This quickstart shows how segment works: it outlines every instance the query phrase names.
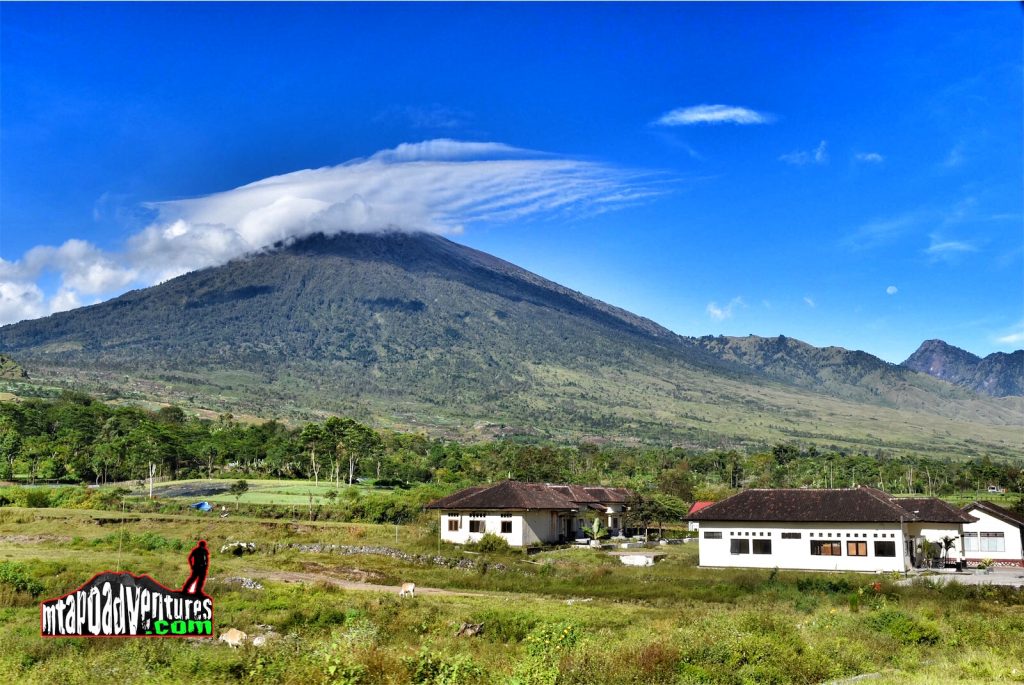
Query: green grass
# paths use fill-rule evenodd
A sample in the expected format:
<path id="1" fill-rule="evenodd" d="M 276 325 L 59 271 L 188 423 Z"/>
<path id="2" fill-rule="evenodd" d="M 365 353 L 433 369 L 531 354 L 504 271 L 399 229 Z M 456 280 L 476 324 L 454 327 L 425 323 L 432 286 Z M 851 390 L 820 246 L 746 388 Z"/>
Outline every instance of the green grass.
<path id="1" fill-rule="evenodd" d="M 245 479 L 250 489 L 236 501 L 245 504 L 268 504 L 298 506 L 309 505 L 309 497 L 312 493 L 314 505 L 330 505 L 329 492 L 337 492 L 339 500 L 352 495 L 348 493 L 387 495 L 391 490 L 374 488 L 370 486 L 356 485 L 349 486 L 343 482 L 337 488 L 334 483 L 321 480 L 318 485 L 311 480 L 255 480 Z M 163 493 L 167 488 L 176 488 L 182 485 L 213 485 L 229 487 L 233 481 L 222 479 L 192 479 L 156 484 L 153 491 L 155 497 L 166 497 Z M 236 502 L 235 496 L 226 492 L 208 495 L 184 495 L 172 498 L 196 502 L 204 500 L 213 503 L 229 505 Z M 134 494 L 148 497 L 148 488 L 133 490 Z"/>
<path id="2" fill-rule="evenodd" d="M 7 577 L 42 584 L 38 598 L 0 583 L 0 674 L 17 683 L 370 683 L 569 683 L 583 685 L 669 683 L 818 683 L 865 673 L 882 673 L 877 683 L 1011 683 L 1024 681 L 1024 593 L 1007 589 L 919 585 L 896 587 L 888 579 L 862 575 L 702 569 L 696 566 L 696 545 L 669 546 L 665 560 L 650 568 L 627 568 L 607 554 L 591 550 L 551 550 L 527 557 L 517 552 L 477 557 L 443 544 L 424 526 L 401 526 L 398 547 L 407 551 L 488 562 L 486 570 L 449 568 L 369 555 L 307 554 L 273 547 L 288 542 L 395 545 L 393 526 L 209 517 L 0 507 L 0 564 L 9 561 Z M 232 650 L 222 643 L 181 640 L 42 640 L 38 635 L 38 600 L 72 590 L 99 570 L 115 567 L 148 574 L 169 585 L 181 582 L 186 575 L 185 554 L 199 536 L 209 540 L 213 551 L 208 589 L 215 600 L 217 630 L 235 627 L 255 635 L 268 623 L 282 636 L 269 647 Z M 322 583 L 292 585 L 265 579 L 282 570 L 391 585 L 410 579 L 419 585 L 480 594 L 428 595 L 400 602 L 395 594 L 345 590 Z M 256 541 L 260 550 L 248 556 L 219 555 L 219 546 L 230 540 Z M 243 590 L 220 579 L 240 575 L 263 579 L 263 591 Z M 485 623 L 483 636 L 461 639 L 454 635 L 462 622 Z M 881 593 L 870 587 L 880 579 Z"/>

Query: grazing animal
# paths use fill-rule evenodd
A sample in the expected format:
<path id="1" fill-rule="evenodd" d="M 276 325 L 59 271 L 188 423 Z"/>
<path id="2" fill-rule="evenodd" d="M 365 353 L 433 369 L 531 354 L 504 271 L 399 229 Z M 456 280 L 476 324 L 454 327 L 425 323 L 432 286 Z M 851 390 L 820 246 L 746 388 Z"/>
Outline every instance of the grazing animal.
<path id="1" fill-rule="evenodd" d="M 248 638 L 247 634 L 235 628 L 232 628 L 220 634 L 219 640 L 225 642 L 234 649 L 245 643 Z"/>
<path id="2" fill-rule="evenodd" d="M 415 594 L 415 583 L 407 582 L 402 584 L 399 594 L 400 598 L 401 597 L 409 596 L 414 598 Z"/>

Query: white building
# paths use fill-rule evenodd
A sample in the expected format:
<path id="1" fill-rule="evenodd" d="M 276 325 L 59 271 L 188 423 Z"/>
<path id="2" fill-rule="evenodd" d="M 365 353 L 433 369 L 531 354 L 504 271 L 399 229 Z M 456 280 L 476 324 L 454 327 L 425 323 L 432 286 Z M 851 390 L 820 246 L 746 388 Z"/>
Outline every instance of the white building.
<path id="1" fill-rule="evenodd" d="M 687 517 L 700 523 L 699 557 L 701 566 L 771 568 L 866 572 L 903 571 L 920 566 L 943 562 L 944 553 L 935 554 L 935 545 L 945 538 L 954 544 L 948 553 L 950 561 L 958 559 L 962 527 L 975 519 L 954 507 L 935 498 L 898 499 L 876 489 L 863 486 L 849 489 L 750 489 L 702 509 Z"/>
<path id="2" fill-rule="evenodd" d="M 1016 566 L 1024 566 L 1024 517 L 988 501 L 976 501 L 964 507 L 963 511 L 978 519 L 963 526 L 964 555 L 968 564 L 972 566 L 985 559 L 991 559 L 999 565 Z"/>
<path id="3" fill-rule="evenodd" d="M 629 491 L 622 488 L 532 483 L 507 480 L 493 485 L 470 487 L 430 503 L 426 508 L 440 511 L 441 540 L 448 542 L 463 544 L 478 541 L 486 532 L 502 536 L 512 546 L 522 547 L 534 544 L 553 543 L 583 537 L 582 528 L 589 528 L 595 518 L 614 536 L 624 528 L 623 514 Z"/>

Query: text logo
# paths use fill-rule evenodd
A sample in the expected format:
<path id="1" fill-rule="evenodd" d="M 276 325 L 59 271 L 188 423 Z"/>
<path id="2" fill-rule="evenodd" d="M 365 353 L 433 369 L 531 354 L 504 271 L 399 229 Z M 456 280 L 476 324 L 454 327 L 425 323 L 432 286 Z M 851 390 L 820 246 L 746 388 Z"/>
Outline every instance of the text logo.
<path id="1" fill-rule="evenodd" d="M 200 541 L 188 556 L 190 574 L 181 590 L 171 590 L 146 575 L 137 576 L 127 572 L 101 572 L 77 589 L 61 597 L 45 601 L 40 606 L 41 635 L 45 637 L 135 637 L 156 636 L 160 637 L 183 636 L 201 637 L 213 635 L 213 601 L 203 590 L 209 565 L 209 552 L 204 541 Z"/>

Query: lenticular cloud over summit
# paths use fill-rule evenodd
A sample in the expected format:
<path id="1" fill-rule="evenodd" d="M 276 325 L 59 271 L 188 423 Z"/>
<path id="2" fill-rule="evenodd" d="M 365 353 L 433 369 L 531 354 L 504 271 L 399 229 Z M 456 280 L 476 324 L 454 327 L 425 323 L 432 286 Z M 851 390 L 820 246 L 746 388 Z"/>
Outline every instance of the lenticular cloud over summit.
<path id="1" fill-rule="evenodd" d="M 13 263 L 0 259 L 0 325 L 78 306 L 84 300 L 104 299 L 131 285 L 147 286 L 199 268 L 216 265 L 273 244 L 318 233 L 365 232 L 400 230 L 455 234 L 474 223 L 507 222 L 536 215 L 601 213 L 655 194 L 640 175 L 595 162 L 564 158 L 492 142 L 467 142 L 442 139 L 402 145 L 335 166 L 302 170 L 263 179 L 234 189 L 188 199 L 146 204 L 156 212 L 156 221 L 128 239 L 122 251 L 109 253 L 78 239 L 57 247 L 38 246 Z M 46 294 L 37 283 L 44 273 L 58 273 L 60 284 L 56 293 Z"/>

